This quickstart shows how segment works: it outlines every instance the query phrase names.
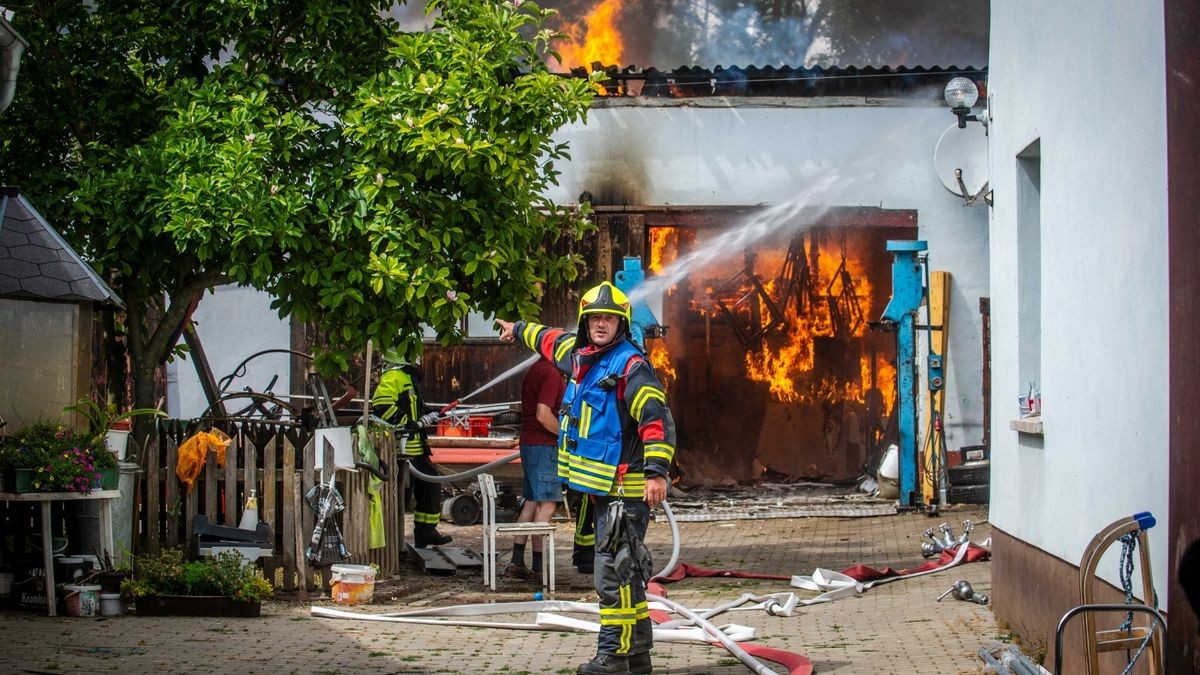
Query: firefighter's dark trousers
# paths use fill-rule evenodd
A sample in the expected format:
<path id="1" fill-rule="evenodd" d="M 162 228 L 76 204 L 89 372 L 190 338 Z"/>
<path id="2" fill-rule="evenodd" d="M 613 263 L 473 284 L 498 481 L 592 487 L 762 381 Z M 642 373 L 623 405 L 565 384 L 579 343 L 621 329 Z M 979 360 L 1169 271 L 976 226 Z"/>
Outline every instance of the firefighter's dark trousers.
<path id="1" fill-rule="evenodd" d="M 632 574 L 630 579 L 619 579 L 614 561 L 615 553 L 596 550 L 594 562 L 594 586 L 599 596 L 600 626 L 597 652 L 621 655 L 641 654 L 649 651 L 652 643 L 652 628 L 647 604 L 645 583 L 640 575 Z M 649 507 L 641 498 L 625 500 L 625 512 L 628 520 L 632 521 L 632 537 L 640 543 L 644 538 L 649 519 Z M 596 533 L 606 532 L 608 525 L 608 497 L 597 497 L 595 505 Z"/>
<path id="2" fill-rule="evenodd" d="M 440 520 L 441 512 L 441 489 L 438 484 L 422 480 L 415 476 L 410 474 L 415 504 L 413 516 L 414 524 L 416 528 L 428 527 L 433 528 L 437 526 Z M 437 471 L 428 454 L 417 456 L 406 456 L 413 468 L 427 475 L 437 475 Z"/>

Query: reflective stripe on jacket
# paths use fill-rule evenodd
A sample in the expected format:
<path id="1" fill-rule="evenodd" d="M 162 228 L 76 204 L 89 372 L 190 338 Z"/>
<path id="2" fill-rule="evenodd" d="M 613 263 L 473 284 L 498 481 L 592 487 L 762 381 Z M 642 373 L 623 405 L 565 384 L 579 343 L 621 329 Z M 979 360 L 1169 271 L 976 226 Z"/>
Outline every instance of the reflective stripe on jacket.
<path id="1" fill-rule="evenodd" d="M 622 344 L 634 349 L 631 353 L 613 358 L 610 363 L 619 378 L 616 387 L 608 394 L 615 403 L 619 434 L 618 440 L 620 451 L 618 463 L 629 467 L 623 481 L 623 496 L 630 498 L 642 498 L 647 476 L 656 475 L 668 479 L 675 450 L 675 432 L 673 419 L 666 405 L 665 395 L 651 364 L 642 352 L 623 338 L 602 350 L 576 349 L 576 335 L 559 329 L 518 320 L 513 333 L 529 348 L 551 361 L 580 389 L 579 383 L 614 350 L 626 351 Z M 569 451 L 564 442 L 571 415 L 564 398 L 563 414 L 560 421 L 559 475 L 577 489 L 594 494 L 618 495 L 618 489 L 614 481 L 616 466 L 595 458 Z M 595 435 L 595 413 L 589 421 L 588 437 Z M 608 492 L 597 492 L 606 486 Z M 598 374 L 595 382 L 605 377 Z M 573 415 L 580 417 L 581 409 Z"/>
<path id="2" fill-rule="evenodd" d="M 412 376 L 402 367 L 388 367 L 383 373 L 372 397 L 372 407 L 377 410 L 377 415 L 388 423 L 399 426 L 408 426 L 419 418 L 421 406 L 420 396 L 415 387 Z M 425 431 L 408 429 L 406 433 L 406 439 L 403 452 L 409 456 L 420 456 L 426 453 Z"/>

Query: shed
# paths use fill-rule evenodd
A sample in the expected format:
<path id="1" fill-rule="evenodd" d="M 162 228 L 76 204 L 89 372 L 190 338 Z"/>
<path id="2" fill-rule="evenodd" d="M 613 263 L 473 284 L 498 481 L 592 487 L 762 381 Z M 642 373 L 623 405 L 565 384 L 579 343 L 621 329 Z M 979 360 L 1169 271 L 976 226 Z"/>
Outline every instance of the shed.
<path id="1" fill-rule="evenodd" d="M 64 407 L 88 394 L 92 354 L 93 313 L 97 307 L 124 307 L 120 299 L 101 278 L 39 213 L 16 187 L 1 187 L 0 192 L 0 371 L 6 374 L 0 381 L 0 419 L 15 429 L 43 419 L 58 419 Z"/>

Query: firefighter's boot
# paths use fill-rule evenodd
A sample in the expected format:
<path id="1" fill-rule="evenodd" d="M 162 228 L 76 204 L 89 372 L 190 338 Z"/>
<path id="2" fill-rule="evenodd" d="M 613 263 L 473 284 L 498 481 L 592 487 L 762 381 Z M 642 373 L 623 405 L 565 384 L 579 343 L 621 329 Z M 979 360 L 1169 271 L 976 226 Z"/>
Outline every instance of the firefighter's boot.
<path id="1" fill-rule="evenodd" d="M 580 665 L 576 671 L 578 675 L 623 675 L 631 672 L 627 657 L 606 653 L 599 653 L 588 662 Z"/>
<path id="2" fill-rule="evenodd" d="M 429 546 L 438 546 L 447 544 L 452 541 L 452 537 L 448 535 L 444 535 L 438 532 L 435 526 L 431 525 L 423 525 L 419 524 L 414 527 L 414 544 L 416 548 L 425 548 Z"/>
<path id="3" fill-rule="evenodd" d="M 653 672 L 650 652 L 644 652 L 636 654 L 631 654 L 628 658 L 628 664 L 629 672 L 635 674 L 640 675 L 649 674 Z"/>

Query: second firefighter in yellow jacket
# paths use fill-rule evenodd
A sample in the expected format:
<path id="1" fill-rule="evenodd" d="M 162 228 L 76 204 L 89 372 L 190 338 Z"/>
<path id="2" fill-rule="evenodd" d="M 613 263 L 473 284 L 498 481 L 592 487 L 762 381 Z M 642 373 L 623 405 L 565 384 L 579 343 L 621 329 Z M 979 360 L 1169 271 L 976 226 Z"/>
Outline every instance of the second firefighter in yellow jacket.
<path id="1" fill-rule="evenodd" d="M 429 475 L 437 474 L 430 458 L 431 453 L 426 430 L 418 424 L 423 406 L 418 384 L 419 372 L 415 366 L 396 357 L 391 351 L 383 353 L 384 369 L 372 398 L 372 411 L 378 417 L 391 424 L 401 427 L 405 436 L 403 454 L 416 470 Z M 414 545 L 418 548 L 449 543 L 453 539 L 448 535 L 443 535 L 436 530 L 441 514 L 441 491 L 439 485 L 413 477 L 413 490 L 415 499 L 414 520 Z"/>

